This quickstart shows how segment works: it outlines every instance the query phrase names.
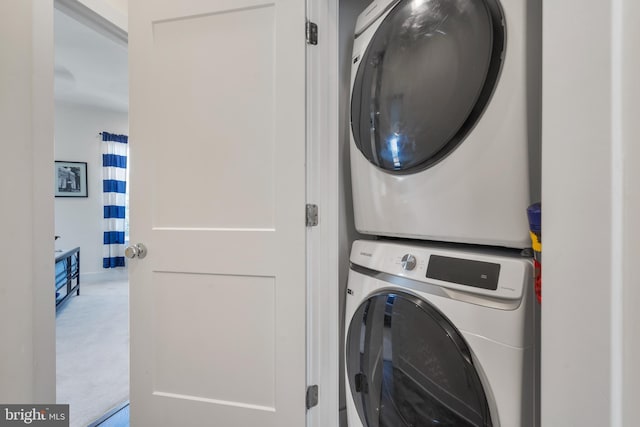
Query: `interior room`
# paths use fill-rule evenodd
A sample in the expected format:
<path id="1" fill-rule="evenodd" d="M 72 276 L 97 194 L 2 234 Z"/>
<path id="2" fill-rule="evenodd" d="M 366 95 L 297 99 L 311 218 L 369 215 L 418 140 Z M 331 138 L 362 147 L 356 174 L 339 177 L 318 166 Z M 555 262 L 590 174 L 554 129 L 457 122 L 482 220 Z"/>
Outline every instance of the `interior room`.
<path id="1" fill-rule="evenodd" d="M 56 386 L 57 402 L 70 405 L 70 426 L 87 426 L 111 410 L 129 401 L 128 276 L 126 266 L 110 262 L 105 269 L 105 222 L 124 221 L 124 241 L 128 240 L 128 193 L 124 193 L 124 219 L 105 219 L 106 196 L 103 189 L 104 174 L 103 155 L 106 143 L 103 134 L 128 135 L 128 82 L 127 39 L 119 33 L 100 25 L 96 16 L 70 2 L 56 2 L 54 12 L 55 76 L 55 148 L 56 174 L 70 169 L 79 171 L 78 185 L 59 184 L 55 196 L 56 306 Z M 72 287 L 67 292 L 67 281 Z"/>
<path id="2" fill-rule="evenodd" d="M 7 350 L 0 361 L 0 402 L 36 412 L 70 402 L 71 425 L 90 425 L 96 414 L 81 419 L 74 403 L 58 385 L 72 369 L 55 337 L 84 324 L 93 335 L 70 346 L 69 356 L 79 366 L 115 362 L 116 355 L 80 353 L 87 344 L 99 343 L 108 332 L 87 321 L 110 299 L 129 308 L 116 316 L 128 326 L 124 342 L 129 370 L 119 396 L 95 412 L 109 415 L 129 398 L 126 425 L 198 425 L 354 427 L 430 425 L 542 427 L 565 426 L 634 426 L 639 416 L 640 383 L 637 303 L 640 299 L 634 262 L 640 254 L 637 133 L 640 96 L 639 4 L 632 0 L 572 3 L 535 0 L 389 0 L 247 1 L 61 0 L 13 0 L 0 4 L 0 35 L 13 43 L 0 46 L 9 73 L 0 73 L 0 122 L 7 138 L 21 143 L 6 145 L 9 176 L 29 176 L 22 189 L 3 181 L 1 189 L 18 208 L 5 210 L 1 229 L 8 242 L 0 251 L 6 265 L 0 300 L 0 339 Z M 92 29 L 118 48 L 129 94 L 110 86 L 86 102 L 62 96 L 84 87 L 80 73 L 59 57 L 57 22 L 91 16 Z M 112 135 L 128 137 L 130 236 L 117 254 L 105 256 L 105 200 L 101 144 Z M 58 249 L 73 280 L 53 294 L 50 281 L 59 274 L 50 257 Z M 113 77 L 111 67 L 92 56 L 90 77 Z M 96 34 L 68 33 L 69 56 Z M 110 379 L 102 372 L 84 375 L 92 392 Z M 75 306 L 89 308 L 80 322 L 62 322 Z M 127 268 L 102 269 L 110 257 L 121 259 Z M 54 299 L 68 296 L 57 311 Z"/>

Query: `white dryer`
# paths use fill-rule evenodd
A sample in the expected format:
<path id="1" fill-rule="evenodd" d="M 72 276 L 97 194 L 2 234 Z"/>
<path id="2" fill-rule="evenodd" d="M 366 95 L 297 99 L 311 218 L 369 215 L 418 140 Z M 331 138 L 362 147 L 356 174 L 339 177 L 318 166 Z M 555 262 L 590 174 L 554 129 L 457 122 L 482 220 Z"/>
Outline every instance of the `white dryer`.
<path id="1" fill-rule="evenodd" d="M 353 243 L 346 301 L 345 336 L 347 417 L 349 427 L 407 427 L 411 426 L 492 427 L 531 427 L 539 425 L 539 364 L 537 354 L 539 311 L 531 287 L 533 274 L 531 260 L 511 251 L 492 252 L 427 245 L 420 246 L 374 241 L 357 241 Z"/>
<path id="2" fill-rule="evenodd" d="M 539 200 L 540 162 L 540 0 L 376 0 L 360 14 L 356 25 L 351 74 L 351 168 L 356 229 L 365 234 L 521 248 L 530 246 L 526 214 L 528 204 Z"/>

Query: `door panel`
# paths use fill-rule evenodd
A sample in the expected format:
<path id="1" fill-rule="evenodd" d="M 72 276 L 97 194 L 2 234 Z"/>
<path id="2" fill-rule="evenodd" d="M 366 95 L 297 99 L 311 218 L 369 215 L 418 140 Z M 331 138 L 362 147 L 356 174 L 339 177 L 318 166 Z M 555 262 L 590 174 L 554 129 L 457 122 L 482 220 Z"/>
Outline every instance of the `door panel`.
<path id="1" fill-rule="evenodd" d="M 275 278 L 262 277 L 167 273 L 154 273 L 154 304 L 156 308 L 154 319 L 154 352 L 156 359 L 154 365 L 155 390 L 159 393 L 170 391 L 177 394 L 182 394 L 184 399 L 199 398 L 215 400 L 220 404 L 261 406 L 270 411 L 275 410 L 275 348 L 274 343 L 275 321 Z M 176 282 L 189 289 L 189 295 L 176 296 Z M 211 294 L 220 295 L 220 301 L 213 305 L 209 299 Z M 251 316 L 246 316 L 245 306 L 252 308 Z M 234 334 L 227 333 L 231 324 Z M 216 323 L 210 323 L 212 313 Z"/>
<path id="2" fill-rule="evenodd" d="M 190 0 L 160 3 L 150 0 L 131 0 L 129 42 L 130 57 L 131 209 L 131 243 L 143 242 L 148 248 L 148 257 L 129 261 L 131 288 L 131 425 L 184 426 L 304 426 L 306 285 L 305 252 L 305 80 L 304 1 L 285 0 L 275 2 Z"/>
<path id="3" fill-rule="evenodd" d="M 154 71 L 159 82 L 180 82 L 164 86 L 156 95 L 158 104 L 157 121 L 173 121 L 172 127 L 161 129 L 168 134 L 157 138 L 168 146 L 160 148 L 154 176 L 157 189 L 154 210 L 154 226 L 160 226 L 225 227 L 273 228 L 274 224 L 274 55 L 275 10 L 272 4 L 257 8 L 243 9 L 160 22 L 153 25 L 155 58 Z M 179 176 L 169 173 L 177 162 L 189 165 Z M 176 150 L 175 141 L 189 140 L 190 150 Z M 191 198 L 192 191 L 205 197 Z M 190 186 L 189 192 L 182 191 L 185 184 Z M 203 56 L 211 58 L 203 62 Z"/>

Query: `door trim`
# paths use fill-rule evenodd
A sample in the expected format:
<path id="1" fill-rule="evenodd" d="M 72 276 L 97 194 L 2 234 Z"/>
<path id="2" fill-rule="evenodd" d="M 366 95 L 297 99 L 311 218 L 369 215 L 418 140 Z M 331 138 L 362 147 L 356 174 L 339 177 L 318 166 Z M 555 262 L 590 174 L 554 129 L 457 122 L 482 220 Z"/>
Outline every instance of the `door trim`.
<path id="1" fill-rule="evenodd" d="M 319 386 L 319 404 L 307 411 L 307 427 L 339 426 L 339 347 L 340 343 L 339 310 L 338 250 L 339 246 L 338 220 L 339 216 L 339 182 L 338 163 L 339 155 L 338 104 L 339 85 L 338 76 L 338 0 L 307 0 L 307 19 L 318 24 L 318 45 L 307 45 L 307 203 L 317 204 L 319 208 L 319 222 L 317 226 L 307 228 L 307 384 Z M 300 23 L 300 37 L 304 37 L 305 23 Z M 302 205 L 300 211 L 302 216 L 304 209 Z"/>

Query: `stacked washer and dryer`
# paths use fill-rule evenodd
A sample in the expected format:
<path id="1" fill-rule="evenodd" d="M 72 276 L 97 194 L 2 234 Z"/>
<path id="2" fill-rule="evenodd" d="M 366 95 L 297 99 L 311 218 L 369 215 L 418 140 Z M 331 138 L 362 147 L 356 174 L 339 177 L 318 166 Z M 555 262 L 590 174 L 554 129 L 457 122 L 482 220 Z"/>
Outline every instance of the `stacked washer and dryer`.
<path id="1" fill-rule="evenodd" d="M 523 249 L 530 247 L 526 208 L 539 198 L 539 86 L 540 0 L 374 0 L 360 15 L 356 24 L 351 77 L 351 170 L 356 230 L 377 238 L 353 242 L 346 299 L 345 334 L 347 413 L 348 427 L 377 427 L 434 426 L 531 427 L 539 425 L 538 307 L 532 291 L 533 273 L 532 260 Z"/>

